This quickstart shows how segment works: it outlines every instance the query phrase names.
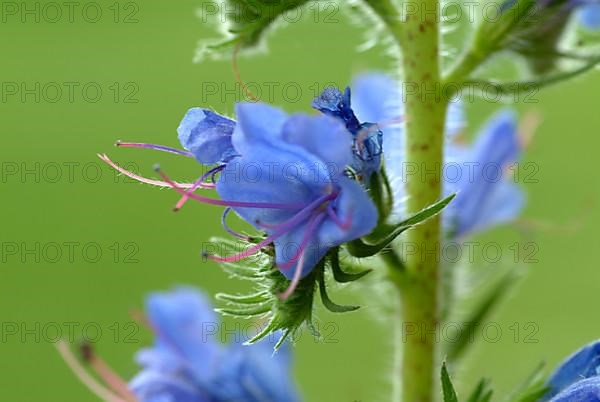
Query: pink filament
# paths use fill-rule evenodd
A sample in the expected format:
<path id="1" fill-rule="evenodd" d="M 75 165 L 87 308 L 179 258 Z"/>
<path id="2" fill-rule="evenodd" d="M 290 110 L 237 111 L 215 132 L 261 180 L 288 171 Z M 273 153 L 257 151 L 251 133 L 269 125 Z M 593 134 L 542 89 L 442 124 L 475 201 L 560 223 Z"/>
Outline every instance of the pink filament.
<path id="1" fill-rule="evenodd" d="M 221 221 L 223 227 L 227 232 L 233 236 L 246 241 L 250 240 L 250 237 L 239 233 L 231 229 L 227 224 L 226 220 L 227 216 L 232 209 L 231 207 L 228 207 L 224 210 Z"/>
<path id="2" fill-rule="evenodd" d="M 305 220 L 314 210 L 316 208 L 329 199 L 333 195 L 332 194 L 318 198 L 287 221 L 279 225 L 274 233 L 255 245 L 239 253 L 224 257 L 209 255 L 208 258 L 220 262 L 231 262 L 238 261 L 251 255 L 257 252 L 264 247 L 270 244 L 277 239 Z"/>
<path id="3" fill-rule="evenodd" d="M 338 215 L 336 214 L 331 205 L 328 205 L 327 210 L 327 215 L 343 230 L 347 230 L 351 227 L 352 223 L 352 213 L 349 213 L 348 216 L 345 221 L 342 221 Z"/>
<path id="4" fill-rule="evenodd" d="M 178 149 L 160 145 L 155 144 L 141 143 L 125 142 L 117 141 L 114 145 L 121 147 L 131 147 L 144 148 L 156 150 L 165 152 L 172 153 L 188 157 L 193 157 L 193 154 L 190 152 Z"/>
<path id="5" fill-rule="evenodd" d="M 128 401 L 115 394 L 95 380 L 84 368 L 73 354 L 66 342 L 61 340 L 56 343 L 56 347 L 64 360 L 69 367 L 83 384 L 93 393 L 101 399 L 107 402 L 128 402 Z"/>
<path id="6" fill-rule="evenodd" d="M 226 165 L 222 165 L 217 167 L 210 170 L 200 177 L 188 191 L 181 198 L 177 203 L 174 208 L 175 211 L 181 209 L 185 203 L 189 198 L 188 194 L 193 193 L 196 189 L 200 187 L 208 189 L 208 188 L 213 189 L 216 187 L 214 183 L 205 183 L 206 178 L 218 172 L 223 169 Z"/>
<path id="7" fill-rule="evenodd" d="M 191 193 L 187 193 L 184 189 L 180 187 L 178 183 L 173 182 L 165 173 L 158 169 L 156 169 L 166 183 L 179 193 L 183 195 L 186 195 L 190 198 L 205 203 L 215 205 L 235 207 L 257 208 L 270 209 L 300 209 L 305 207 L 305 204 L 287 204 L 251 202 L 231 201 L 217 200 Z"/>
<path id="8" fill-rule="evenodd" d="M 313 236 L 324 219 L 324 214 L 319 214 L 312 217 L 310 221 L 298 251 L 299 257 L 294 273 L 294 275 L 289 286 L 283 293 L 279 295 L 280 300 L 287 300 L 293 293 L 300 281 L 306 255 L 306 247 Z"/>
<path id="9" fill-rule="evenodd" d="M 150 179 L 143 177 L 123 168 L 115 163 L 105 154 L 97 154 L 98 157 L 114 169 L 126 176 L 143 183 L 161 187 L 172 187 L 172 185 L 166 182 L 158 180 Z M 181 188 L 188 189 L 193 187 L 194 183 L 176 183 Z"/>

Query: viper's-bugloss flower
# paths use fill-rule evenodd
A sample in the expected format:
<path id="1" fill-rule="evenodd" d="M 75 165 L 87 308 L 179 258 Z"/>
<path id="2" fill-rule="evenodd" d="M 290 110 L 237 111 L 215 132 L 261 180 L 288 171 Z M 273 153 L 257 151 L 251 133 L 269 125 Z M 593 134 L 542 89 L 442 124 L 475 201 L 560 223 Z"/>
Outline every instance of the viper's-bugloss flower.
<path id="1" fill-rule="evenodd" d="M 600 401 L 600 341 L 595 341 L 581 348 L 570 356 L 552 373 L 547 382 L 548 391 L 542 400 L 543 401 L 551 400 L 564 402 L 569 401 Z"/>
<path id="2" fill-rule="evenodd" d="M 155 332 L 155 341 L 153 347 L 141 350 L 136 359 L 143 369 L 130 383 L 130 388 L 141 402 L 167 401 L 188 402 L 294 402 L 300 399 L 292 379 L 290 369 L 290 350 L 285 344 L 274 354 L 273 345 L 268 338 L 253 345 L 242 345 L 241 334 L 237 334 L 229 345 L 218 342 L 217 331 L 220 327 L 218 319 L 205 296 L 193 288 L 179 287 L 168 292 L 150 294 L 146 300 L 146 313 L 148 321 Z"/>
<path id="3" fill-rule="evenodd" d="M 353 163 L 352 136 L 340 121 L 328 116 L 288 115 L 278 109 L 261 103 L 244 103 L 236 106 L 237 124 L 232 137 L 234 146 L 240 156 L 227 163 L 216 182 L 216 189 L 222 199 L 245 203 L 251 207 L 231 206 L 243 219 L 268 235 L 256 248 L 274 242 L 276 262 L 281 271 L 288 279 L 305 277 L 330 248 L 371 233 L 377 222 L 377 210 L 365 190 L 358 182 L 346 177 L 346 167 Z M 268 203 L 281 207 L 261 208 L 260 204 Z M 248 169 L 256 169 L 257 175 L 249 178 Z"/>
<path id="4" fill-rule="evenodd" d="M 284 344 L 274 353 L 274 338 L 269 338 L 252 345 L 244 345 L 246 334 L 237 333 L 229 344 L 220 341 L 224 334 L 211 304 L 202 293 L 192 287 L 177 287 L 167 292 L 153 293 L 146 298 L 144 316 L 139 318 L 155 335 L 153 346 L 137 351 L 136 360 L 142 370 L 129 382 L 123 380 L 101 357 L 96 355 L 89 344 L 82 345 L 81 353 L 84 360 L 95 373 L 100 382 L 87 371 L 73 354 L 67 344 L 62 341 L 57 344 L 60 353 L 79 379 L 94 393 L 106 402 L 298 402 L 300 398 L 292 377 L 290 345 Z"/>
<path id="5" fill-rule="evenodd" d="M 452 102 L 449 108 L 446 121 L 445 169 L 442 175 L 444 195 L 458 193 L 456 197 L 442 213 L 445 231 L 448 237 L 457 237 L 490 228 L 496 225 L 514 220 L 523 209 L 525 198 L 522 191 L 505 169 L 519 160 L 522 149 L 514 113 L 508 110 L 502 111 L 492 118 L 478 134 L 473 144 L 464 144 L 456 138 L 465 125 L 463 108 L 459 102 Z M 387 75 L 371 73 L 358 78 L 352 85 L 354 109 L 359 117 L 384 125 L 378 122 L 393 121 L 396 116 L 403 115 L 402 96 L 400 85 Z M 396 216 L 406 216 L 403 201 L 407 195 L 404 186 L 413 169 L 404 162 L 404 132 L 402 124 L 395 122 L 384 130 L 383 145 L 386 169 L 393 186 Z M 500 172 L 500 177 L 488 177 L 490 167 L 496 176 Z M 456 172 L 448 173 L 452 166 L 456 167 Z"/>
<path id="6" fill-rule="evenodd" d="M 512 111 L 504 110 L 494 115 L 478 134 L 473 144 L 466 145 L 455 142 L 448 145 L 445 152 L 447 167 L 454 166 L 459 168 L 460 178 L 450 173 L 444 174 L 444 192 L 448 194 L 457 193 L 456 198 L 443 213 L 446 231 L 453 237 L 460 237 L 470 233 L 484 230 L 499 224 L 512 221 L 518 216 L 525 204 L 525 195 L 507 170 L 519 160 L 522 152 L 522 145 L 519 138 L 516 117 Z"/>

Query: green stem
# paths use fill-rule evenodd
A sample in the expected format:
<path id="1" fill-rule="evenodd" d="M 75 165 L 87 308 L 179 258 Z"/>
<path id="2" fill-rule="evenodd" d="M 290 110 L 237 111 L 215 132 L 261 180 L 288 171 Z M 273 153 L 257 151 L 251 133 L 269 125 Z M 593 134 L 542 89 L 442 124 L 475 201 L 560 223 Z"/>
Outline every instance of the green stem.
<path id="1" fill-rule="evenodd" d="M 439 200 L 441 196 L 441 169 L 443 161 L 443 141 L 447 101 L 440 96 L 441 80 L 439 53 L 439 0 L 420 0 L 415 5 L 418 11 L 401 19 L 390 2 L 374 1 L 370 3 L 386 24 L 402 51 L 402 65 L 404 92 L 404 112 L 406 119 L 406 153 L 404 163 L 414 173 L 407 177 L 406 187 L 408 213 L 414 213 Z M 393 261 L 386 261 L 390 268 L 390 279 L 399 291 L 401 310 L 398 316 L 396 340 L 402 349 L 402 360 L 394 379 L 395 383 L 401 382 L 402 402 L 432 402 L 434 398 L 437 383 L 434 379 L 438 363 L 435 336 L 438 321 L 440 277 L 439 264 L 440 222 L 439 217 L 435 217 L 408 231 L 406 240 L 415 251 L 404 256 L 406 265 L 403 272 L 399 272 Z M 393 393 L 397 399 L 399 394 L 397 385 Z"/>

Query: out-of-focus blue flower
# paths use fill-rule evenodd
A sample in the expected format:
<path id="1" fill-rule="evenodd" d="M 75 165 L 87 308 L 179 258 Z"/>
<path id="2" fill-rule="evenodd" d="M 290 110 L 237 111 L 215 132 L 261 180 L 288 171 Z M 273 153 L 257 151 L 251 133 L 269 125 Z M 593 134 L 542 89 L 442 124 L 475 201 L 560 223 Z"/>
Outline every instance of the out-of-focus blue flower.
<path id="1" fill-rule="evenodd" d="M 449 144 L 445 148 L 445 164 L 443 172 L 444 188 L 445 196 L 457 192 L 456 199 L 443 211 L 443 216 L 446 232 L 453 237 L 457 237 L 514 219 L 524 206 L 524 195 L 515 183 L 511 182 L 505 168 L 518 160 L 521 152 L 514 114 L 504 111 L 495 116 L 481 132 L 473 145 L 458 144 L 454 139 L 464 126 L 464 114 L 460 103 L 452 102 L 449 108 L 446 120 L 446 134 Z M 402 94 L 399 84 L 386 74 L 370 74 L 359 76 L 352 84 L 352 108 L 359 121 L 370 121 L 378 124 L 383 133 L 383 145 L 386 167 L 394 189 L 395 208 L 398 216 L 406 216 L 403 205 L 406 194 L 404 188 L 407 172 L 404 162 L 404 133 L 400 118 L 403 114 Z"/>
<path id="2" fill-rule="evenodd" d="M 595 377 L 580 381 L 574 384 L 560 393 L 550 400 L 550 402 L 600 402 L 600 377 Z"/>
<path id="3" fill-rule="evenodd" d="M 453 143 L 447 147 L 444 175 L 444 193 L 449 194 L 457 192 L 457 196 L 444 213 L 444 219 L 447 231 L 454 237 L 458 237 L 515 219 L 523 208 L 525 201 L 524 194 L 508 174 L 507 168 L 519 160 L 521 152 L 517 129 L 516 118 L 511 111 L 501 111 L 495 115 L 479 133 L 474 143 L 470 146 L 461 146 Z"/>
<path id="4" fill-rule="evenodd" d="M 554 372 L 549 378 L 547 382 L 549 389 L 543 400 L 547 400 L 560 393 L 565 395 L 556 398 L 561 401 L 580 401 L 597 400 L 595 399 L 566 399 L 566 395 L 580 395 L 581 392 L 589 392 L 593 388 L 590 383 L 581 388 L 574 387 L 568 392 L 564 391 L 572 385 L 578 383 L 587 378 L 596 377 L 600 378 L 600 341 L 596 341 L 583 347 L 567 358 Z M 598 378 L 595 384 L 596 396 L 600 395 L 600 385 Z"/>
<path id="5" fill-rule="evenodd" d="M 312 101 L 312 106 L 316 109 L 327 115 L 337 118 L 344 122 L 345 126 L 353 136 L 354 161 L 351 165 L 354 171 L 353 174 L 362 182 L 368 184 L 371 175 L 379 170 L 381 166 L 381 156 L 383 152 L 383 134 L 377 123 L 365 121 L 360 123 L 351 107 L 351 90 L 348 86 L 343 93 L 334 87 L 328 87 L 316 98 Z"/>
<path id="6" fill-rule="evenodd" d="M 580 9 L 578 13 L 579 18 L 582 25 L 588 29 L 593 30 L 600 29 L 600 3 L 596 2 L 594 3 L 590 2 L 589 4 L 584 4 Z"/>
<path id="7" fill-rule="evenodd" d="M 290 375 L 290 356 L 286 345 L 274 355 L 272 344 L 267 340 L 251 346 L 243 346 L 240 339 L 226 346 L 214 340 L 220 323 L 212 312 L 212 307 L 201 293 L 191 288 L 177 288 L 170 292 L 152 294 L 147 298 L 146 305 L 148 319 L 156 334 L 154 347 L 138 352 L 137 360 L 143 370 L 130 382 L 130 387 L 141 402 L 294 402 L 300 400 Z"/>
<path id="8" fill-rule="evenodd" d="M 193 108 L 186 113 L 177 130 L 180 143 L 186 150 L 190 151 L 197 160 L 202 164 L 209 165 L 227 161 L 235 155 L 235 151 L 232 145 L 231 138 L 235 125 L 234 121 L 213 112 L 207 109 Z"/>
<path id="9" fill-rule="evenodd" d="M 234 147 L 240 156 L 230 161 L 221 173 L 217 182 L 217 191 L 223 200 L 229 200 L 233 209 L 245 220 L 268 234 L 268 238 L 250 250 L 254 251 L 273 241 L 277 265 L 285 276 L 297 280 L 308 273 L 330 248 L 370 233 L 378 221 L 376 208 L 363 187 L 357 182 L 346 177 L 345 168 L 353 163 L 352 136 L 340 121 L 328 116 L 286 115 L 283 111 L 264 104 L 237 104 L 237 124 L 232 138 Z M 226 262 L 247 255 L 247 251 L 239 255 L 220 259 Z"/>

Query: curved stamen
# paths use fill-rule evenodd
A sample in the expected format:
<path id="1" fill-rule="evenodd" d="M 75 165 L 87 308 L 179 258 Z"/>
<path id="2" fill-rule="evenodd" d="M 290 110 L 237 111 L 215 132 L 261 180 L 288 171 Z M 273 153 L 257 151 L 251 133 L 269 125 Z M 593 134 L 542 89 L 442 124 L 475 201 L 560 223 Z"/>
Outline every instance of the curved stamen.
<path id="1" fill-rule="evenodd" d="M 227 232 L 233 236 L 243 240 L 248 241 L 250 240 L 250 237 L 239 233 L 230 228 L 227 224 L 226 221 L 227 216 L 232 209 L 231 207 L 226 207 L 222 215 L 221 222 L 221 223 L 223 227 Z"/>
<path id="2" fill-rule="evenodd" d="M 55 345 L 62 358 L 77 377 L 90 391 L 104 401 L 109 402 L 128 402 L 102 385 L 91 376 L 79 362 L 70 349 L 68 345 L 65 341 L 60 340 Z"/>
<path id="3" fill-rule="evenodd" d="M 283 293 L 279 295 L 280 300 L 286 301 L 293 293 L 300 281 L 305 260 L 308 243 L 314 235 L 320 225 L 323 221 L 325 217 L 322 213 L 317 215 L 313 216 L 305 233 L 299 249 L 299 258 L 294 273 L 294 275 L 287 289 Z"/>
<path id="4" fill-rule="evenodd" d="M 110 389 L 129 402 L 135 402 L 137 398 L 129 389 L 127 382 L 125 381 L 109 367 L 107 363 L 98 356 L 94 354 L 93 350 L 90 344 L 84 343 L 81 348 L 81 352 L 84 359 L 89 363 L 92 368 Z"/>
<path id="5" fill-rule="evenodd" d="M 329 204 L 326 211 L 328 216 L 343 230 L 347 230 L 351 227 L 352 223 L 352 213 L 349 213 L 345 221 L 341 220 L 340 218 L 333 209 L 333 205 Z"/>
<path id="6" fill-rule="evenodd" d="M 190 198 L 208 204 L 233 207 L 248 208 L 278 209 L 301 209 L 306 207 L 306 204 L 291 204 L 270 203 L 254 202 L 232 201 L 219 200 L 201 196 L 197 194 L 189 194 L 176 183 L 171 180 L 158 166 L 155 169 L 159 175 L 163 178 L 163 180 L 177 192 L 183 195 L 186 195 Z"/>
<path id="7" fill-rule="evenodd" d="M 200 177 L 188 191 L 181 198 L 174 207 L 174 211 L 177 211 L 182 208 L 182 207 L 189 198 L 189 193 L 193 193 L 196 189 L 200 187 L 208 189 L 208 188 L 213 189 L 215 188 L 214 180 L 213 183 L 205 183 L 206 178 L 215 174 L 219 172 L 224 169 L 225 165 L 221 165 L 211 169 Z"/>
<path id="8" fill-rule="evenodd" d="M 118 165 L 114 162 L 105 154 L 96 154 L 100 159 L 116 170 L 120 173 L 128 177 L 140 182 L 160 187 L 172 187 L 172 185 L 166 182 L 158 180 L 150 179 L 136 174 Z M 181 188 L 188 189 L 193 187 L 194 183 L 177 183 Z"/>
<path id="9" fill-rule="evenodd" d="M 239 253 L 224 257 L 220 257 L 212 255 L 207 255 L 206 257 L 218 262 L 234 262 L 248 257 L 254 254 L 264 247 L 268 245 L 307 219 L 314 210 L 324 202 L 325 202 L 332 196 L 331 194 L 326 196 L 321 197 L 314 201 L 299 212 L 290 219 L 279 225 L 277 229 L 274 233 L 255 245 Z"/>
<path id="10" fill-rule="evenodd" d="M 119 140 L 114 144 L 118 147 L 130 147 L 145 148 L 176 154 L 188 157 L 193 157 L 192 153 L 188 151 L 178 149 L 156 144 L 142 143 L 126 142 L 122 142 Z"/>

